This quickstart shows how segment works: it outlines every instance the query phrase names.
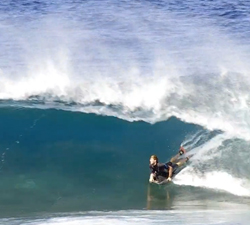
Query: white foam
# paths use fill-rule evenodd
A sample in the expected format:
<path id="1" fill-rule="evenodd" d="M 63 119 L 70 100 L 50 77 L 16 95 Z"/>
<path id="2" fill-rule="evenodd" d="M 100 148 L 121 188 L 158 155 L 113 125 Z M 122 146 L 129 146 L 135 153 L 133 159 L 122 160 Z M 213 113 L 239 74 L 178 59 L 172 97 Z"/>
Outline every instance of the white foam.
<path id="1" fill-rule="evenodd" d="M 250 182 L 244 179 L 236 178 L 229 174 L 225 172 L 215 171 L 210 172 L 206 172 L 203 174 L 197 173 L 189 167 L 187 170 L 182 173 L 175 179 L 175 183 L 181 185 L 188 185 L 198 187 L 202 187 L 220 190 L 226 191 L 235 195 L 240 196 L 250 196 Z"/>
<path id="2" fill-rule="evenodd" d="M 55 18 L 52 14 L 43 20 L 35 21 L 31 27 L 20 25 L 18 29 L 12 29 L 12 33 L 4 32 L 7 26 L 0 26 L 3 32 L 2 42 L 0 47 L 3 53 L 12 53 L 13 58 L 1 61 L 0 88 L 0 99 L 27 100 L 30 96 L 39 95 L 52 107 L 111 115 L 128 120 L 142 120 L 153 123 L 175 116 L 184 121 L 201 125 L 211 130 L 219 129 L 250 140 L 249 91 L 250 82 L 249 73 L 250 69 L 247 45 L 241 46 L 232 37 L 230 33 L 223 33 L 212 23 L 205 19 L 189 18 L 162 10 L 150 7 L 146 4 L 135 3 L 129 11 L 125 6 L 111 8 L 101 3 L 97 5 L 88 4 L 79 15 L 83 16 L 80 24 L 76 22 L 72 25 L 66 18 Z M 54 105 L 49 103 L 58 100 L 69 102 L 74 102 L 81 105 L 69 107 Z M 105 15 L 111 15 L 116 24 L 116 30 L 111 26 Z M 89 22 L 89 12 L 101 16 L 102 24 L 92 16 Z M 102 106 L 96 106 L 95 101 L 102 102 Z M 39 30 L 34 29 L 39 26 Z"/>
<path id="3" fill-rule="evenodd" d="M 246 149 L 249 143 L 242 140 L 242 145 L 238 140 L 227 134 L 221 134 L 216 136 L 209 140 L 206 140 L 200 145 L 195 146 L 195 139 L 199 140 L 205 136 L 205 140 L 207 135 L 202 132 L 198 132 L 183 142 L 189 144 L 188 140 L 192 140 L 194 142 L 184 147 L 191 150 L 187 154 L 195 154 L 191 159 L 191 164 L 188 166 L 177 175 L 174 181 L 176 184 L 215 189 L 225 191 L 238 196 L 250 196 L 250 182 L 239 168 L 240 166 L 245 171 L 249 171 L 249 164 L 246 160 L 246 156 L 249 154 Z M 238 170 L 238 176 L 236 174 Z"/>
<path id="4" fill-rule="evenodd" d="M 154 211 L 148 210 L 143 210 L 137 211 L 132 210 L 112 212 L 88 212 L 80 214 L 66 214 L 62 216 L 51 215 L 50 219 L 46 219 L 20 220 L 19 221 L 14 219 L 6 222 L 6 220 L 4 224 L 20 224 L 27 225 L 25 224 L 43 225 L 47 224 L 52 225 L 80 225 L 89 224 L 96 225 L 117 224 L 121 225 L 134 224 L 147 224 L 145 225 L 154 224 L 166 224 L 170 223 L 175 225 L 179 224 L 183 225 L 208 224 L 226 224 L 234 222 L 242 224 L 248 224 L 249 214 L 247 210 L 240 208 L 236 208 L 238 209 L 230 210 L 226 209 L 222 210 L 184 210 L 180 211 L 176 210 L 161 211 L 155 210 Z"/>

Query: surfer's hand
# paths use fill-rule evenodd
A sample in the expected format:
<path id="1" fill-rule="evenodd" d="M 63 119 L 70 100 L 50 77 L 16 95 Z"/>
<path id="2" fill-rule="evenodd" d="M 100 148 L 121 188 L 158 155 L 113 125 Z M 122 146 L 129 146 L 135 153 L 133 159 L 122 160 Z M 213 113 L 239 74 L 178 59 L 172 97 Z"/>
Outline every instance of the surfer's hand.
<path id="1" fill-rule="evenodd" d="M 172 179 L 169 177 L 166 179 L 170 182 Z"/>
<path id="2" fill-rule="evenodd" d="M 152 183 L 154 182 L 154 174 L 150 174 L 149 182 Z"/>

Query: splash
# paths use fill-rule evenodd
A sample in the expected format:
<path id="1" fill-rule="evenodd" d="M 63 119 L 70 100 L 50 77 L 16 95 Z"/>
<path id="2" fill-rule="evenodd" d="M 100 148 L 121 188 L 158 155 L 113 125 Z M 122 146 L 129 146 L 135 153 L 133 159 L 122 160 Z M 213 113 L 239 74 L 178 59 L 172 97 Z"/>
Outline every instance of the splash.
<path id="1" fill-rule="evenodd" d="M 196 171 L 191 169 L 186 170 L 188 171 L 184 171 L 181 175 L 180 174 L 175 182 L 175 183 L 179 185 L 188 185 L 198 187 L 210 188 L 211 189 L 220 190 L 228 192 L 238 196 L 250 196 L 250 192 L 249 190 L 250 186 L 250 182 L 244 179 L 242 179 L 236 178 L 229 174 L 225 172 L 216 171 L 210 172 L 203 174 L 196 173 Z"/>
<path id="2" fill-rule="evenodd" d="M 225 191 L 238 196 L 250 196 L 250 181 L 248 173 L 249 169 L 249 164 L 248 160 L 249 154 L 249 142 L 240 139 L 236 139 L 225 134 L 221 134 L 208 139 L 208 132 L 199 132 L 191 136 L 189 136 L 183 143 L 186 148 L 190 150 L 187 154 L 195 155 L 191 159 L 191 164 L 180 173 L 175 179 L 175 183 L 179 185 L 187 185 Z M 202 140 L 203 138 L 203 142 L 198 142 Z"/>
<path id="3" fill-rule="evenodd" d="M 210 130 L 220 129 L 236 136 L 249 140 L 250 126 L 249 107 L 250 101 L 248 93 L 250 83 L 249 74 L 248 46 L 238 44 L 241 40 L 234 39 L 231 33 L 224 32 L 207 18 L 192 18 L 172 12 L 166 13 L 166 8 L 156 8 L 149 4 L 135 3 L 117 5 L 111 4 L 107 7 L 109 0 L 104 3 L 88 3 L 83 7 L 76 7 L 74 14 L 80 20 L 73 21 L 64 13 L 67 7 L 60 7 L 63 16 L 54 15 L 53 11 L 45 17 L 40 17 L 29 23 L 19 24 L 18 28 L 4 25 L 10 21 L 3 21 L 0 27 L 3 34 L 0 48 L 2 53 L 11 54 L 8 61 L 2 56 L 0 67 L 1 71 L 0 82 L 0 99 L 4 100 L 9 99 L 28 102 L 32 99 L 32 107 L 51 107 L 67 110 L 89 112 L 114 116 L 131 121 L 142 120 L 151 123 L 166 120 L 173 115 L 186 122 L 200 125 Z"/>

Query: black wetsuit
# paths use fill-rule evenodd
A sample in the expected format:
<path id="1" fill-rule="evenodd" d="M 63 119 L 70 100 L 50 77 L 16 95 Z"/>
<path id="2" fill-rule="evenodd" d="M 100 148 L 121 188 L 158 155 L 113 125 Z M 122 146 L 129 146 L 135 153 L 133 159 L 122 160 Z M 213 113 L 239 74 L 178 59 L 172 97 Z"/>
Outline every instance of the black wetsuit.
<path id="1" fill-rule="evenodd" d="M 155 175 L 154 179 L 160 181 L 164 180 L 164 179 L 168 178 L 169 174 L 169 167 L 170 165 L 173 169 L 173 170 L 177 167 L 179 166 L 176 164 L 171 163 L 173 162 L 169 162 L 167 163 L 157 163 L 157 164 L 153 166 L 151 165 L 149 166 L 151 171 L 151 173 L 155 174 Z"/>

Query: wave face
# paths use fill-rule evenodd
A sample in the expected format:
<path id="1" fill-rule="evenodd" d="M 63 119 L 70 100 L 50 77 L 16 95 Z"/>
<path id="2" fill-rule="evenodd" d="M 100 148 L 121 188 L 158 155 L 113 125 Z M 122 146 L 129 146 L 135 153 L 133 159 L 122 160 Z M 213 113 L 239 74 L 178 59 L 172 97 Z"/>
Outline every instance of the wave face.
<path id="1" fill-rule="evenodd" d="M 0 109 L 1 132 L 0 149 L 2 158 L 1 167 L 1 204 L 2 212 L 17 210 L 46 210 L 50 211 L 79 209 L 84 210 L 99 210 L 137 208 L 146 208 L 146 194 L 142 192 L 147 187 L 149 156 L 156 151 L 162 159 L 166 160 L 177 151 L 176 147 L 180 144 L 186 133 L 196 129 L 193 125 L 184 124 L 176 119 L 153 125 L 143 122 L 132 123 L 112 117 L 106 117 L 89 114 L 76 113 L 58 110 L 46 110 L 18 108 L 4 108 Z"/>
<path id="2" fill-rule="evenodd" d="M 249 164 L 247 156 L 248 143 L 242 140 L 229 138 L 220 131 L 207 131 L 196 125 L 185 123 L 173 117 L 166 121 L 157 123 L 153 125 L 142 121 L 130 122 L 113 117 L 51 109 L 31 109 L 15 107 L 6 107 L 0 109 L 1 133 L 0 145 L 1 163 L 0 207 L 3 215 L 16 213 L 39 212 L 44 211 L 48 212 L 88 210 L 155 209 L 163 209 L 182 208 L 183 201 L 188 202 L 191 209 L 197 207 L 197 201 L 200 207 L 219 204 L 220 201 L 227 201 L 233 204 L 248 204 L 249 190 Z M 157 154 L 161 161 L 166 161 L 176 154 L 181 143 L 187 148 L 190 154 L 196 153 L 187 167 L 179 174 L 173 184 L 166 189 L 148 184 L 149 172 L 148 165 L 150 155 Z M 217 200 L 209 203 L 211 197 Z"/>
<path id="3" fill-rule="evenodd" d="M 180 207 L 183 200 L 190 203 L 194 197 L 202 206 L 213 196 L 218 201 L 248 204 L 250 194 L 249 169 L 249 142 L 250 138 L 249 95 L 250 75 L 249 53 L 250 48 L 249 33 L 249 2 L 239 3 L 215 1 L 207 3 L 192 0 L 184 3 L 172 1 L 72 1 L 30 1 L 7 2 L 0 5 L 0 138 L 1 164 L 0 205 L 2 213 L 38 211 L 107 210 L 111 209 L 172 208 Z M 155 152 L 164 162 L 175 154 L 180 144 L 184 145 L 193 156 L 188 167 L 179 174 L 168 194 L 162 189 L 148 186 L 148 157 Z M 173 200 L 167 201 L 169 194 Z"/>

